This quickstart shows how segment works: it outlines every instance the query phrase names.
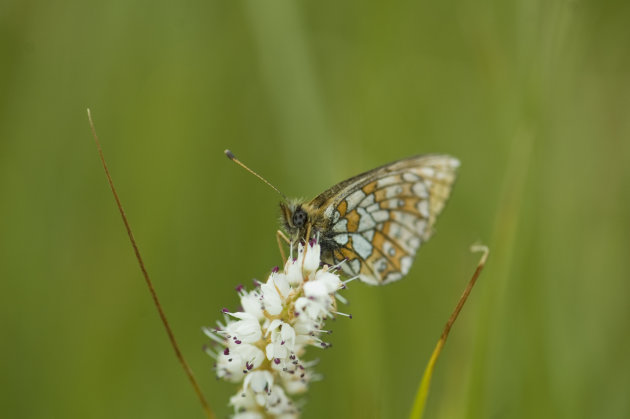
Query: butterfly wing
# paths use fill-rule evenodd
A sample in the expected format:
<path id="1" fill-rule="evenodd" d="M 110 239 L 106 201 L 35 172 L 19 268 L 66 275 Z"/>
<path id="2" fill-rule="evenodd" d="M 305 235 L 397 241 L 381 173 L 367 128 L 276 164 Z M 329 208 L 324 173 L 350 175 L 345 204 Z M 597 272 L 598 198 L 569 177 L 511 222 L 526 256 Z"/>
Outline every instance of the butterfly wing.
<path id="1" fill-rule="evenodd" d="M 458 159 L 445 155 L 423 155 L 400 160 L 358 175 L 336 185 L 312 200 L 309 204 L 313 210 L 319 211 L 327 222 L 325 236 L 332 246 L 326 247 L 323 256 L 324 261 L 334 264 L 347 260 L 341 266 L 348 275 L 357 276 L 364 282 L 375 285 L 380 285 L 398 280 L 408 273 L 418 249 L 431 236 L 436 219 L 449 197 L 459 163 Z"/>

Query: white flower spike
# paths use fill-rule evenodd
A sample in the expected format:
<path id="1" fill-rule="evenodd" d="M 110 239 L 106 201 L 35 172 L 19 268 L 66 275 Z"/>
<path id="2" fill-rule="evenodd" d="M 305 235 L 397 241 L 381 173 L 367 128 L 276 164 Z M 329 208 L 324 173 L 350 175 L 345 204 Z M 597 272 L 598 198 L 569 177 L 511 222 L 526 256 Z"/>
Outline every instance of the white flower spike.
<path id="1" fill-rule="evenodd" d="M 332 345 L 323 341 L 319 335 L 331 333 L 323 330 L 324 322 L 335 315 L 351 316 L 337 311 L 337 293 L 345 288 L 345 283 L 340 280 L 335 269 L 325 266 L 320 269 L 320 258 L 321 248 L 317 240 L 312 240 L 307 244 L 298 246 L 297 258 L 288 260 L 282 272 L 275 267 L 267 281 L 248 293 L 241 285 L 237 287 L 242 308 L 240 312 L 230 312 L 224 308 L 225 322 L 214 329 L 204 328 L 204 332 L 211 338 L 214 349 L 206 351 L 216 359 L 216 372 L 218 377 L 234 383 L 242 383 L 240 390 L 229 400 L 234 409 L 234 418 L 279 418 L 286 419 L 299 417 L 300 410 L 289 396 L 305 393 L 311 380 L 321 378 L 311 370 L 314 363 L 302 361 L 307 346 L 326 348 Z"/>

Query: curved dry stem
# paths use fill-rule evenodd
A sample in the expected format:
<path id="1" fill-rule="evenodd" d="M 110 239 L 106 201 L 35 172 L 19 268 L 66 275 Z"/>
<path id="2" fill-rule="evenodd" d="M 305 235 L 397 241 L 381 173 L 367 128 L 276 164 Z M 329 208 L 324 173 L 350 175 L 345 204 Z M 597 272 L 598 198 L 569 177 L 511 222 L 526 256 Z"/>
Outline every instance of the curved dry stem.
<path id="1" fill-rule="evenodd" d="M 103 167 L 127 232 L 145 281 L 153 300 L 155 306 L 158 312 L 176 356 L 189 379 L 199 399 L 205 414 L 210 419 L 214 419 L 215 416 L 204 397 L 191 369 L 182 354 L 160 302 L 154 287 L 144 264 L 130 226 L 109 172 L 95 128 L 91 115 L 90 109 L 88 107 L 87 112 L 91 130 L 94 138 Z"/>

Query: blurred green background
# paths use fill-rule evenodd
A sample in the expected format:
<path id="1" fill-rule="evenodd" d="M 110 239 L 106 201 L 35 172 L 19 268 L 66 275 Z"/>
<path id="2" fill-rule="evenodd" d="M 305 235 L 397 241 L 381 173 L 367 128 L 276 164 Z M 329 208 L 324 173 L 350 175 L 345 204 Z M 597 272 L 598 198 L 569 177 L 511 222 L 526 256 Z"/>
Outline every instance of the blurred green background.
<path id="1" fill-rule="evenodd" d="M 214 378 L 211 359 L 200 350 L 206 339 L 199 329 L 218 320 L 221 307 L 237 307 L 236 285 L 264 278 L 280 260 L 275 240 L 278 195 L 222 155 L 227 147 L 289 195 L 309 198 L 349 176 L 399 158 L 426 152 L 448 152 L 462 159 L 460 177 L 432 241 L 423 248 L 407 279 L 381 289 L 354 283 L 346 293 L 354 320 L 340 319 L 333 323 L 332 350 L 311 352 L 326 378 L 310 387 L 304 418 L 398 418 L 407 415 L 422 371 L 448 317 L 478 260 L 467 248 L 478 239 L 491 247 L 490 259 L 439 360 L 427 408 L 429 418 L 622 418 L 630 416 L 630 216 L 630 3 L 609 1 L 500 1 L 395 2 L 254 0 L 250 1 L 3 1 L 0 7 L 0 409 L 6 418 L 202 418 L 197 400 L 173 354 L 142 279 L 97 156 L 84 110 L 91 108 L 109 165 L 149 270 L 180 344 L 218 417 L 229 416 L 228 398 L 237 388 Z"/>

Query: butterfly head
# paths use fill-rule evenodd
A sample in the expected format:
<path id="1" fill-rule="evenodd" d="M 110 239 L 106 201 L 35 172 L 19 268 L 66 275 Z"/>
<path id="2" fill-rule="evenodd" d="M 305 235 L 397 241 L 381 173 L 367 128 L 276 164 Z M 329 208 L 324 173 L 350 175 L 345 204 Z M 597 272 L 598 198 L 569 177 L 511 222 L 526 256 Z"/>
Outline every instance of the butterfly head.
<path id="1" fill-rule="evenodd" d="M 299 240 L 307 240 L 311 237 L 306 237 L 310 232 L 312 224 L 312 218 L 309 211 L 301 201 L 293 201 L 289 202 L 281 202 L 280 205 L 282 216 L 282 221 L 286 231 L 289 235 L 292 242 L 295 242 Z"/>

